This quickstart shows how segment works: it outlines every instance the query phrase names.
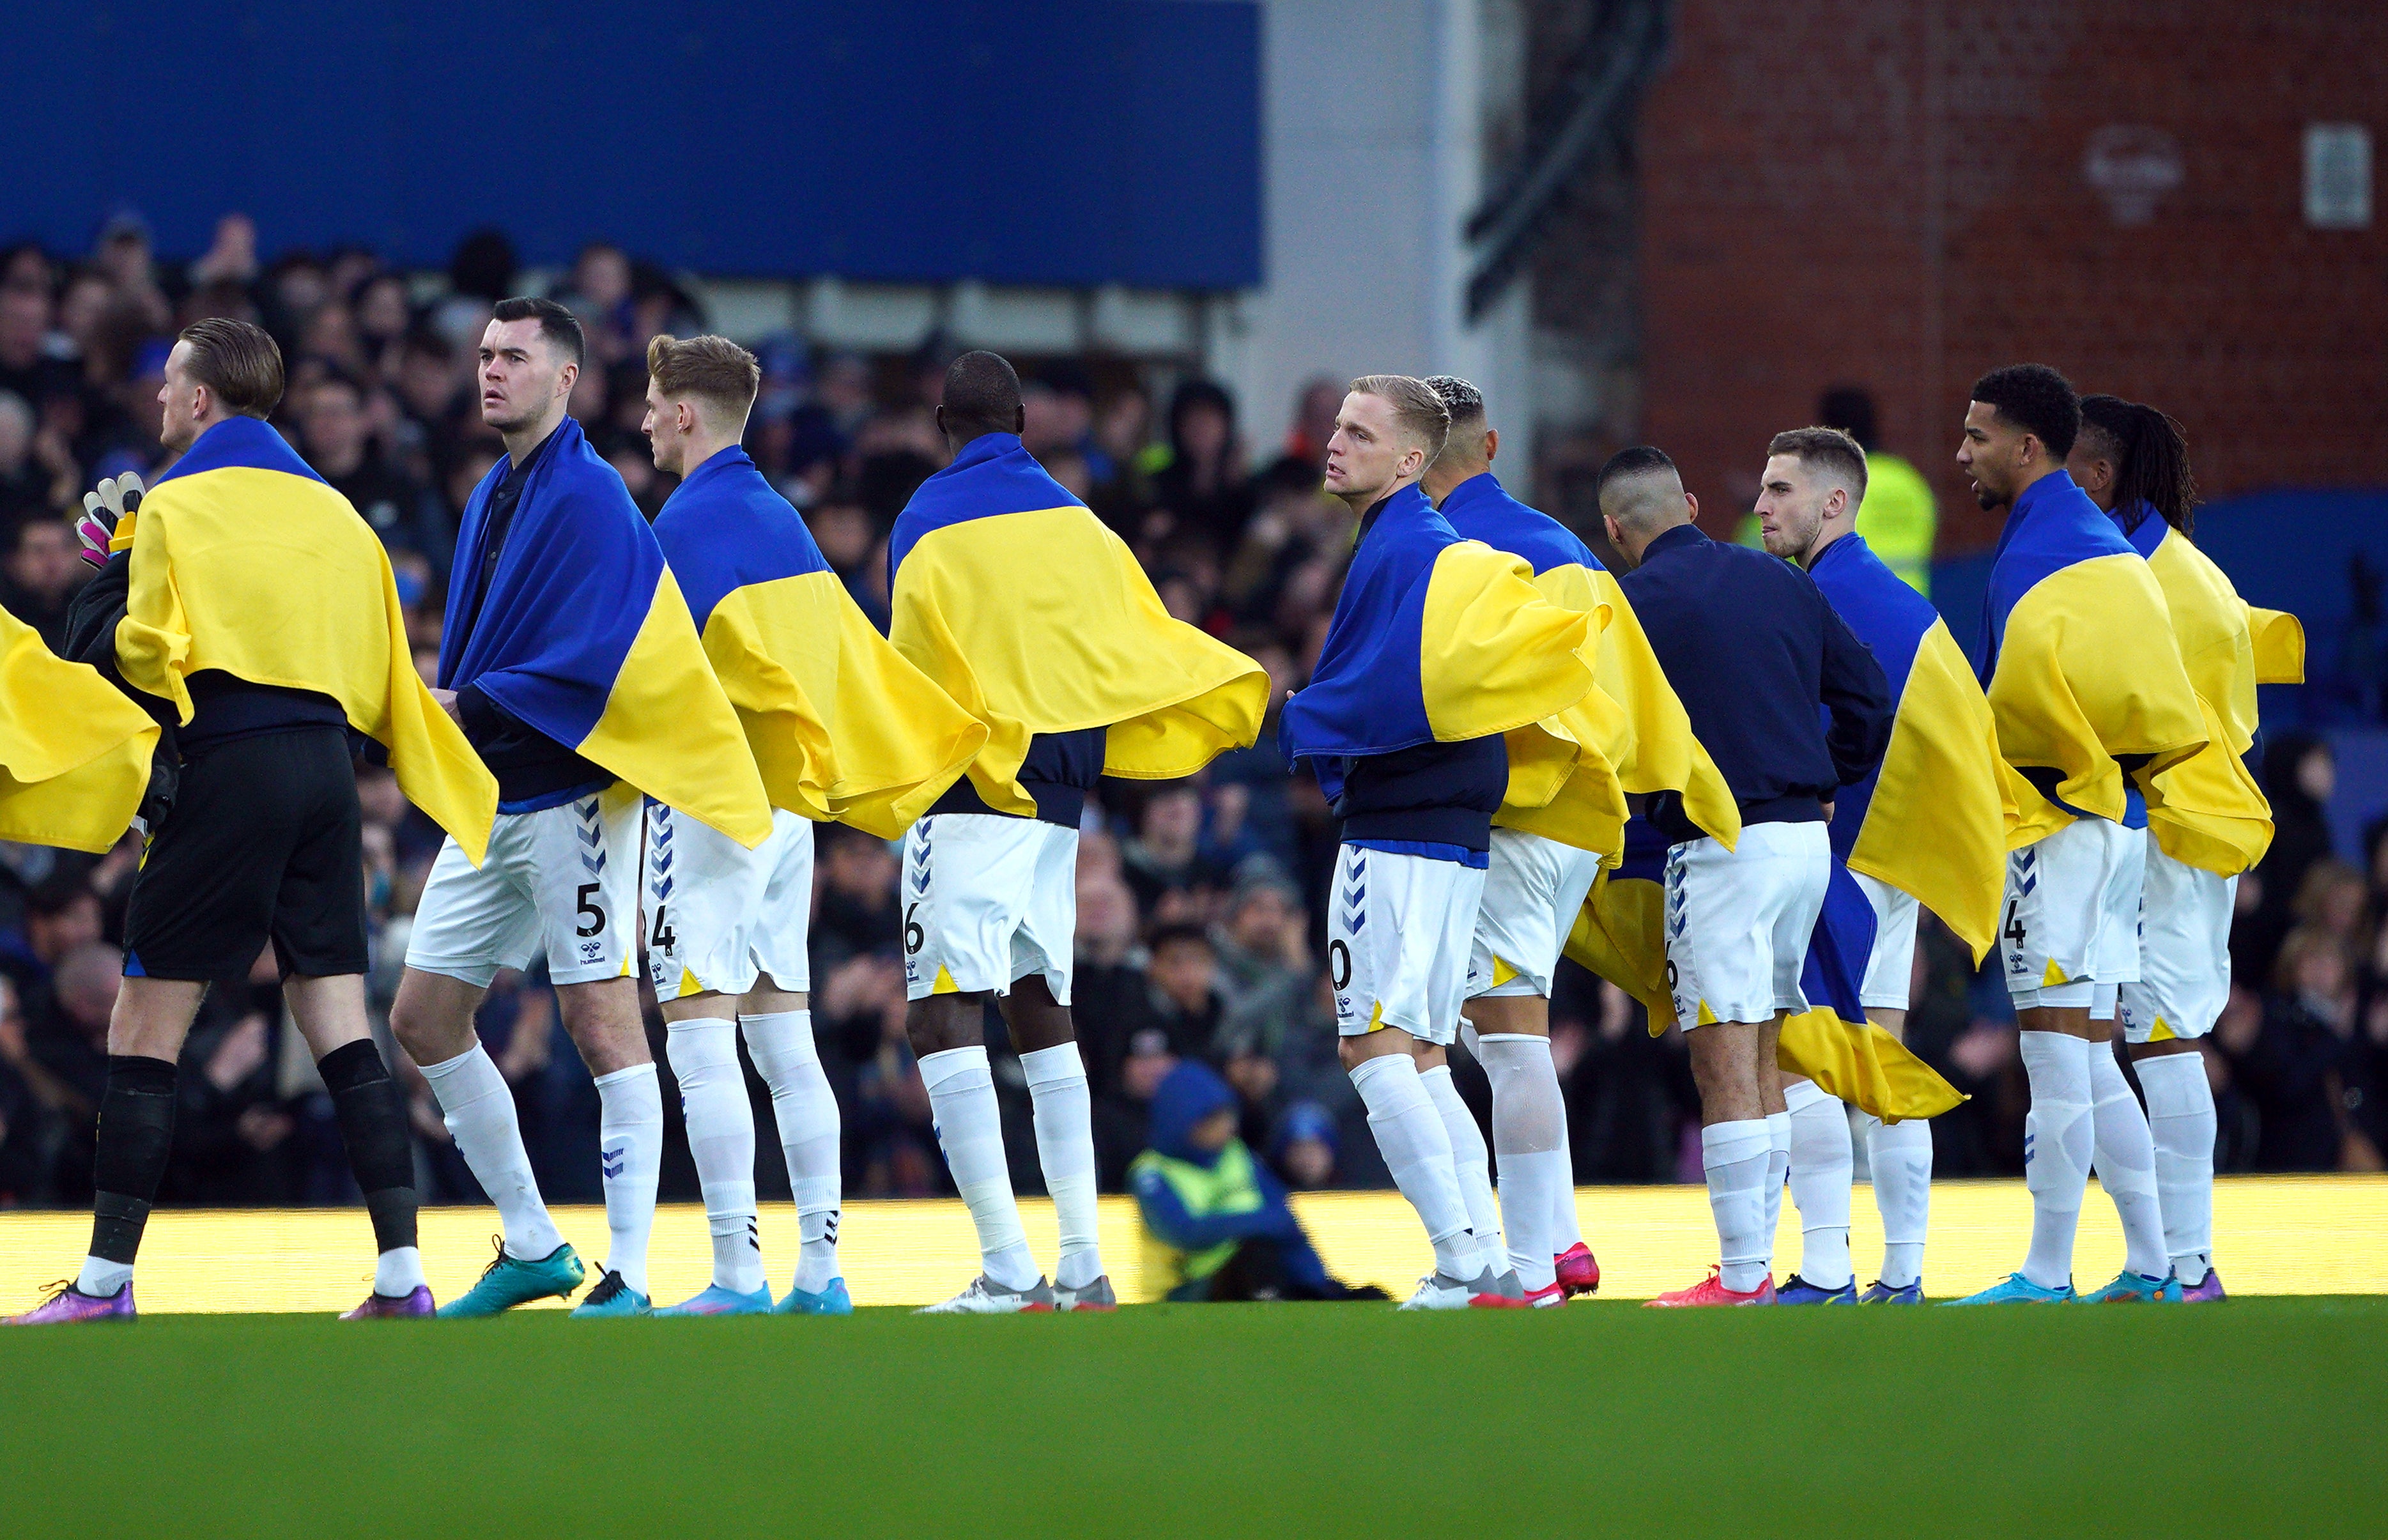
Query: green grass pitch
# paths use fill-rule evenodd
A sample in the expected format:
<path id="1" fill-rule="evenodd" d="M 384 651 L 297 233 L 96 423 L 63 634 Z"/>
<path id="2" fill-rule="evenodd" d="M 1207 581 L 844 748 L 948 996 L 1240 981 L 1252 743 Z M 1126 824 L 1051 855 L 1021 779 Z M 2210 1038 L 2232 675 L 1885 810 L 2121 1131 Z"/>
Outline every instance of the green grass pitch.
<path id="1" fill-rule="evenodd" d="M 1553 1313 L 1398 1315 L 1384 1305 L 1149 1306 L 1105 1317 L 925 1319 L 878 1310 L 844 1321 L 771 1318 L 576 1323 L 551 1314 L 473 1323 L 342 1324 L 315 1317 L 158 1317 L 131 1326 L 0 1331 L 0 1532 L 179 1535 L 1911 1535 L 2132 1536 L 2382 1534 L 2381 1450 L 2388 1435 L 2388 1299 L 2281 1298 L 2178 1307 L 1655 1312 L 1600 1303 Z"/>

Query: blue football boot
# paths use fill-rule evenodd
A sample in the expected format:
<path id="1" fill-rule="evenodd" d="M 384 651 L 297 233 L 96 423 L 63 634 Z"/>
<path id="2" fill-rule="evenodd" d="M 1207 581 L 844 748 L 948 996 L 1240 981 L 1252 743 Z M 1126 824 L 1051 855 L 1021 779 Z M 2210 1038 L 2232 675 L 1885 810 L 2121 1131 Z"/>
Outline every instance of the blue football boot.
<path id="1" fill-rule="evenodd" d="M 537 1260 L 525 1260 L 507 1254 L 499 1241 L 496 1255 L 471 1291 L 438 1308 L 437 1318 L 473 1318 L 492 1317 L 527 1303 L 552 1296 L 567 1298 L 585 1279 L 585 1266 L 568 1243 L 561 1245 L 546 1256 Z"/>
<path id="2" fill-rule="evenodd" d="M 659 1317 L 735 1316 L 769 1313 L 773 1305 L 768 1286 L 745 1294 L 719 1285 L 709 1285 L 698 1294 L 677 1305 L 655 1308 L 653 1313 Z"/>
<path id="3" fill-rule="evenodd" d="M 2102 1289 L 2080 1293 L 2078 1303 L 2180 1303 L 2182 1292 L 2177 1277 L 2170 1273 L 2161 1279 L 2126 1269 Z"/>
<path id="4" fill-rule="evenodd" d="M 2018 1272 L 2010 1275 L 2008 1279 L 1985 1290 L 1960 1299 L 1941 1302 L 1946 1305 L 1998 1305 L 2009 1304 L 2058 1304 L 2073 1302 L 2077 1295 L 2069 1283 L 2057 1289 L 2046 1289 L 2032 1282 Z"/>
<path id="5" fill-rule="evenodd" d="M 1854 1305 L 1859 1303 L 1854 1280 L 1836 1289 L 1829 1289 L 1809 1283 L 1795 1272 L 1778 1288 L 1777 1304 L 1785 1305 Z"/>
<path id="6" fill-rule="evenodd" d="M 573 1318 L 622 1318 L 651 1316 L 654 1312 L 648 1295 L 629 1288 L 618 1271 L 608 1269 L 585 1299 L 570 1312 Z"/>
<path id="7" fill-rule="evenodd" d="M 1921 1305 L 1924 1301 L 1920 1278 L 1914 1283 L 1899 1288 L 1892 1288 L 1877 1279 L 1858 1301 L 1861 1305 Z"/>
<path id="8" fill-rule="evenodd" d="M 806 1292 L 793 1287 L 772 1308 L 774 1314 L 784 1315 L 849 1316 L 854 1309 L 845 1282 L 842 1277 L 834 1278 L 819 1292 Z"/>

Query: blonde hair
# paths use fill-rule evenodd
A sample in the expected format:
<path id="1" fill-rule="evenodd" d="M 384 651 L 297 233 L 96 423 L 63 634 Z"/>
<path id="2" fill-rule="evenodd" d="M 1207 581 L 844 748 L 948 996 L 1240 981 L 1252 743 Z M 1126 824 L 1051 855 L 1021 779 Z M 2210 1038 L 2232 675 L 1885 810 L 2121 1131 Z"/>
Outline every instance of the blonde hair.
<path id="1" fill-rule="evenodd" d="M 742 418 L 751 408 L 758 390 L 760 373 L 756 355 L 726 337 L 709 334 L 683 340 L 656 334 L 647 345 L 646 359 L 649 375 L 667 399 L 694 398 L 720 408 L 727 415 Z"/>
<path id="2" fill-rule="evenodd" d="M 1375 396 L 1387 401 L 1392 408 L 1397 428 L 1425 451 L 1427 463 L 1430 465 L 1444 446 L 1452 425 L 1451 414 L 1439 394 L 1421 378 L 1398 375 L 1371 375 L 1353 379 L 1347 388 L 1351 393 Z"/>

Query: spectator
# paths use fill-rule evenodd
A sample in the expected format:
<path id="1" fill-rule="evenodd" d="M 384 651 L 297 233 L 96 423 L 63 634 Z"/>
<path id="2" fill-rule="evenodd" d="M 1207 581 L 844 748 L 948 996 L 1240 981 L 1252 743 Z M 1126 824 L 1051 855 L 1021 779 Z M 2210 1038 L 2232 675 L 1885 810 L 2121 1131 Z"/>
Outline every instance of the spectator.
<path id="1" fill-rule="evenodd" d="M 1158 1029 L 1174 1057 L 1203 1059 L 1214 1051 L 1225 1010 L 1217 986 L 1216 957 L 1208 934 L 1197 924 L 1166 924 L 1151 936 L 1150 971 L 1150 1025 Z"/>
<path id="2" fill-rule="evenodd" d="M 2351 963 L 2342 939 L 2315 925 L 2300 925 L 2283 941 L 2274 971 L 2273 992 L 2258 1016 L 2233 1015 L 2218 1037 L 2233 1079 L 2249 1100 L 2260 1123 L 2254 1168 L 2260 1171 L 2328 1171 L 2378 1165 L 2378 1153 L 2349 1119 L 2348 1092 L 2367 1089 L 2368 1067 L 2356 1044 L 2355 995 Z"/>
<path id="3" fill-rule="evenodd" d="M 1327 1190 L 1337 1185 L 1337 1167 L 1341 1136 L 1335 1116 L 1316 1101 L 1301 1101 L 1289 1105 L 1278 1123 L 1270 1145 L 1272 1166 L 1289 1188 L 1298 1190 Z"/>
<path id="4" fill-rule="evenodd" d="M 1346 1299 L 1356 1293 L 1330 1278 L 1287 1203 L 1285 1187 L 1236 1134 L 1234 1094 L 1217 1075 L 1199 1063 L 1178 1063 L 1161 1082 L 1152 1100 L 1150 1145 L 1132 1165 L 1131 1184 L 1148 1236 L 1158 1252 L 1170 1301 L 1184 1303 L 1287 1299 Z M 1382 1292 L 1370 1290 L 1365 1297 L 1383 1298 Z"/>
<path id="5" fill-rule="evenodd" d="M 78 1208 L 90 1203 L 96 1114 L 106 1086 L 108 1030 L 121 980 L 123 954 L 104 943 L 91 941 L 59 958 L 44 1011 L 27 1013 L 25 1058 L 16 1066 L 55 1126 L 46 1175 L 50 1203 Z"/>
<path id="6" fill-rule="evenodd" d="M 37 450 L 35 416 L 23 397 L 0 389 L 0 542 L 13 548 L 19 527 L 28 520 L 45 518 L 63 506 L 74 492 L 72 479 L 46 462 Z M 53 455 L 57 442 L 53 435 L 46 443 Z"/>
<path id="7" fill-rule="evenodd" d="M 818 843 L 821 878 L 818 885 L 810 935 L 814 974 L 822 977 L 852 957 L 867 953 L 888 953 L 898 945 L 903 925 L 896 890 L 901 862 L 886 842 L 841 826 L 822 825 Z"/>
<path id="8" fill-rule="evenodd" d="M 1222 557 L 1235 547 L 1252 511 L 1252 494 L 1242 469 L 1242 449 L 1236 436 L 1233 403 L 1223 388 L 1207 379 L 1194 378 L 1181 383 L 1172 400 L 1169 415 L 1170 462 L 1154 478 L 1153 496 L 1173 516 L 1174 529 L 1195 537 Z"/>
<path id="9" fill-rule="evenodd" d="M 364 394 L 351 375 L 334 373 L 311 388 L 302 409 L 302 445 L 308 464 L 355 507 L 391 552 L 411 554 L 441 567 L 453 548 L 454 533 L 434 496 L 408 472 L 388 464 L 373 439 Z"/>
<path id="10" fill-rule="evenodd" d="M 62 646 L 68 605 L 92 570 L 77 557 L 75 539 L 63 520 L 42 518 L 20 525 L 5 567 L 5 585 L 0 585 L 0 605 L 38 632 L 54 652 Z"/>
<path id="11" fill-rule="evenodd" d="M 0 389 L 16 396 L 37 410 L 55 398 L 75 395 L 80 382 L 73 363 L 48 347 L 51 310 L 47 284 L 12 281 L 0 288 Z"/>
<path id="12" fill-rule="evenodd" d="M 1147 796 L 1136 835 L 1122 849 L 1124 874 L 1150 923 L 1175 924 L 1197 923 L 1206 918 L 1226 873 L 1202 849 L 1203 803 L 1201 794 L 1189 781 L 1160 783 Z"/>

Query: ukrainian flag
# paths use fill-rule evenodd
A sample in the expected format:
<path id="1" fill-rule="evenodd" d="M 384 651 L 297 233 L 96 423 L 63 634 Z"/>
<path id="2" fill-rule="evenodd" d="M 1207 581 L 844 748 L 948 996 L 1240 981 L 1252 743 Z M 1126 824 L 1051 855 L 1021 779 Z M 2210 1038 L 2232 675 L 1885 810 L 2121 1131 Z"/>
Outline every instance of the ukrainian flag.
<path id="1" fill-rule="evenodd" d="M 605 769 L 643 793 L 753 848 L 771 831 L 770 808 L 740 719 L 715 675 L 674 574 L 619 477 L 592 449 L 575 420 L 565 417 L 529 470 L 500 555 L 475 611 L 490 496 L 511 469 L 511 457 L 502 458 L 471 495 L 462 522 L 448 601 L 438 678 L 442 688 L 476 687 L 506 714 Z"/>
<path id="2" fill-rule="evenodd" d="M 890 540 L 891 635 L 896 650 L 988 731 L 967 772 L 981 799 L 997 811 L 1033 817 L 1035 805 L 1016 779 L 1034 735 L 1108 728 L 1104 773 L 1132 779 L 1176 779 L 1196 773 L 1222 752 L 1253 743 L 1267 707 L 1267 676 L 1254 661 L 1169 615 L 1124 543 L 1036 464 L 1012 434 L 987 434 L 965 444 L 951 465 L 921 484 L 898 519 Z"/>
<path id="3" fill-rule="evenodd" d="M 896 838 L 966 768 L 986 739 L 986 730 L 895 651 L 864 617 L 824 558 L 795 510 L 770 487 L 743 450 L 731 445 L 692 470 L 666 503 L 654 527 L 655 538 L 682 585 L 707 656 L 741 721 L 771 804 L 817 821 L 835 819 L 885 838 Z"/>
<path id="4" fill-rule="evenodd" d="M 1574 707 L 1508 736 L 1513 769 L 1509 795 L 1494 822 L 1616 857 L 1622 847 L 1621 832 L 1607 815 L 1622 819 L 1621 807 L 1606 802 L 1608 785 L 1625 794 L 1679 793 L 1690 821 L 1730 848 L 1737 839 L 1741 821 L 1733 794 L 1697 740 L 1620 586 L 1587 546 L 1558 521 L 1517 501 L 1488 470 L 1461 483 L 1445 497 L 1439 510 L 1456 534 L 1527 561 L 1534 586 L 1554 606 L 1604 615 L 1594 668 L 1596 689 Z M 1584 770 L 1607 770 L 1606 784 L 1597 773 L 1579 774 L 1554 786 L 1545 771 L 1537 786 L 1534 768 L 1551 758 L 1544 749 L 1551 743 L 1586 744 L 1601 751 Z"/>
<path id="5" fill-rule="evenodd" d="M 194 715 L 185 679 L 202 670 L 222 670 L 251 683 L 313 691 L 339 701 L 352 728 L 384 745 L 403 795 L 451 834 L 476 864 L 484 851 L 497 805 L 497 784 L 458 729 L 431 698 L 413 664 L 393 575 L 380 541 L 356 511 L 262 421 L 240 415 L 209 427 L 119 525 L 111 549 L 131 551 L 126 614 L 115 634 L 117 669 L 129 685 L 171 703 L 184 724 Z"/>
<path id="6" fill-rule="evenodd" d="M 57 658 L 30 625 L 0 610 L 0 839 L 100 853 L 108 849 L 130 825 L 147 785 L 159 728 L 150 718 L 93 668 Z"/>
<path id="7" fill-rule="evenodd" d="M 1876 773 L 1836 793 L 1831 833 L 1835 860 L 1912 897 L 1949 925 L 1980 961 L 1995 940 L 2013 798 L 2000 755 L 1996 723 L 1974 672 L 1936 609 L 1874 553 L 1862 536 L 1851 532 L 1832 541 L 1816 558 L 1810 574 L 1845 623 L 1873 652 L 1889 680 L 1895 709 L 1891 739 Z"/>
<path id="8" fill-rule="evenodd" d="M 2186 864 L 2230 877 L 2253 868 L 2267 849 L 2273 831 L 2267 801 L 2245 763 L 2258 723 L 2256 687 L 2259 682 L 2295 682 L 2303 678 L 2304 638 L 2296 617 L 2280 612 L 2255 611 L 2239 597 L 2227 576 L 2183 534 L 2144 506 L 2125 537 L 2142 555 L 2164 597 L 2187 673 L 2204 716 L 2211 742 L 2192 757 L 2158 775 L 2149 814 L 2150 835 L 2166 854 Z M 2262 638 L 2267 656 L 2258 659 L 2257 639 Z"/>
<path id="9" fill-rule="evenodd" d="M 1936 1072 L 1863 1014 L 1859 994 L 1876 926 L 1872 906 L 1847 869 L 1837 859 L 1803 968 L 1802 988 L 1810 1009 L 1785 1020 L 1778 1049 L 1778 1067 L 1815 1081 L 1824 1090 L 1888 1122 L 1936 1115 L 1965 1100 Z M 1627 825 L 1624 859 L 1616 870 L 1603 872 L 1593 896 L 1577 916 L 1565 949 L 1566 956 L 1621 988 L 1645 1007 L 1651 1036 L 1660 1036 L 1676 1022 L 1667 966 L 1664 873 L 1669 840 L 1645 819 L 1636 818 Z"/>
<path id="10" fill-rule="evenodd" d="M 1568 831 L 1607 842 L 1584 846 L 1610 855 L 1620 846 L 1624 803 L 1602 745 L 1623 731 L 1621 712 L 1606 701 L 1574 720 L 1588 723 L 1581 741 L 1572 741 L 1540 725 L 1583 704 L 1595 689 L 1593 662 L 1607 611 L 1561 607 L 1543 599 L 1527 561 L 1459 536 L 1414 484 L 1378 504 L 1364 524 L 1310 684 L 1290 697 L 1280 719 L 1280 745 L 1289 763 L 1310 758 L 1331 799 L 1338 795 L 1342 759 L 1386 754 L 1429 743 L 1454 743 L 1534 729 L 1542 739 L 1525 757 L 1544 772 L 1552 795 L 1564 788 L 1581 799 Z M 1511 797 L 1518 795 L 1519 749 L 1511 740 Z"/>
<path id="11" fill-rule="evenodd" d="M 2127 811 L 2127 775 L 2146 795 L 2152 815 L 2163 798 L 2162 774 L 2204 749 L 2211 736 L 2174 639 L 2163 593 L 2147 563 L 2065 472 L 2059 469 L 2026 490 L 2010 512 L 1994 557 L 1986 608 L 1981 668 L 2002 757 L 2030 785 L 2017 788 L 2020 817 L 2009 835 L 2010 848 L 2029 845 L 2085 813 L 2122 822 Z"/>

